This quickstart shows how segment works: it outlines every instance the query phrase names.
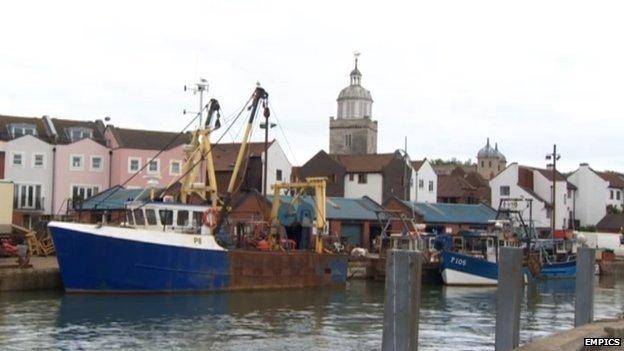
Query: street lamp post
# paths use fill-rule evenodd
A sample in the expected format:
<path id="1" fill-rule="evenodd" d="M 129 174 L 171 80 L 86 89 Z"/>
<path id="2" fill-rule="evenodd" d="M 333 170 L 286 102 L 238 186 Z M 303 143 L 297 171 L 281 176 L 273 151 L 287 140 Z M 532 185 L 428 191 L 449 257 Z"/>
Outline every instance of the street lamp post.
<path id="1" fill-rule="evenodd" d="M 556 172 L 556 162 L 560 159 L 561 155 L 557 153 L 556 144 L 553 144 L 553 150 L 551 154 L 546 154 L 546 160 L 552 160 L 552 202 L 551 225 L 551 239 L 554 239 L 554 235 L 556 226 Z"/>

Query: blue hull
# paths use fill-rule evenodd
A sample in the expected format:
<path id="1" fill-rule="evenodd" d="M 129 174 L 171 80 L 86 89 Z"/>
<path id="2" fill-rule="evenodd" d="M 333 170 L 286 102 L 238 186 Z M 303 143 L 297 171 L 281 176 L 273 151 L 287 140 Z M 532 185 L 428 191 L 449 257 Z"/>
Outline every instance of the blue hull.
<path id="1" fill-rule="evenodd" d="M 555 278 L 564 279 L 575 278 L 576 274 L 576 261 L 569 261 L 567 262 L 561 262 L 548 264 L 544 264 L 541 271 L 541 277 L 548 279 L 549 278 Z"/>
<path id="2" fill-rule="evenodd" d="M 498 273 L 498 264 L 479 258 L 467 255 L 451 252 L 445 250 L 442 254 L 442 259 L 440 266 L 445 282 L 450 285 L 491 285 L 497 283 Z M 453 275 L 448 273 L 453 271 Z"/>
<path id="3" fill-rule="evenodd" d="M 295 252 L 283 253 L 208 250 L 149 243 L 101 236 L 63 228 L 50 227 L 56 251 L 64 287 L 67 291 L 102 292 L 173 292 L 276 288 L 345 284 L 347 272 L 347 257 L 338 255 L 320 255 L 310 252 Z"/>

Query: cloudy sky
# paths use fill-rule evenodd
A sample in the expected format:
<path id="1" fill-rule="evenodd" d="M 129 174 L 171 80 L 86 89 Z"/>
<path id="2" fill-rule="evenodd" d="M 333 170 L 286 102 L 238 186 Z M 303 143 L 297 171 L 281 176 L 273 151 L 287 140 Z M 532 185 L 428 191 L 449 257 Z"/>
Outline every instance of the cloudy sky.
<path id="1" fill-rule="evenodd" d="M 511 161 L 544 167 L 544 156 L 556 142 L 562 156 L 560 165 L 568 171 L 585 161 L 595 168 L 624 170 L 624 84 L 623 5 L 618 1 L 408 1 L 396 3 L 389 1 L 202 1 L 194 2 L 176 1 L 164 6 L 153 1 L 55 2 L 11 1 L 0 11 L 0 114 L 92 119 L 110 116 L 113 124 L 128 127 L 179 131 L 189 119 L 181 110 L 196 108 L 196 99 L 181 88 L 203 76 L 210 81 L 210 95 L 218 98 L 227 116 L 242 106 L 259 80 L 269 93 L 273 111 L 285 131 L 294 156 L 277 128 L 273 130 L 294 164 L 301 164 L 321 148 L 328 149 L 328 118 L 336 114 L 336 96 L 347 85 L 355 51 L 361 51 L 362 84 L 374 95 L 373 118 L 379 120 L 379 152 L 389 152 L 402 146 L 406 135 L 411 157 L 473 159 L 488 135 Z"/>

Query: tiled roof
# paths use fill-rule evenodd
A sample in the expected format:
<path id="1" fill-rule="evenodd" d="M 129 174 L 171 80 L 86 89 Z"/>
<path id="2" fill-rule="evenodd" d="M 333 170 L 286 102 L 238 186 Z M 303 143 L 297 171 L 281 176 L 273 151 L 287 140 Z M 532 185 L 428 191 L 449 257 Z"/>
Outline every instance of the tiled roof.
<path id="1" fill-rule="evenodd" d="M 553 179 L 553 174 L 552 170 L 526 166 L 519 166 L 519 168 L 524 168 L 533 170 L 538 172 L 544 176 L 544 177 L 550 181 L 554 180 Z M 566 181 L 566 179 L 558 170 L 556 173 L 556 180 L 559 181 Z"/>
<path id="2" fill-rule="evenodd" d="M 34 125 L 36 129 L 37 133 L 37 137 L 42 140 L 47 142 L 51 142 L 50 138 L 46 131 L 43 119 L 39 117 L 22 117 L 14 116 L 0 115 L 0 140 L 5 141 L 13 140 L 8 127 L 12 124 L 27 124 Z"/>
<path id="3" fill-rule="evenodd" d="M 376 211 L 383 211 L 382 207 L 374 201 L 366 197 L 358 198 L 328 197 L 326 203 L 326 219 L 333 219 L 358 220 L 377 220 L 377 216 Z M 304 196 L 300 198 L 308 204 L 313 206 L 314 202 L 312 197 L 308 196 Z M 282 196 L 282 203 L 287 203 L 292 200 L 292 196 Z M 273 199 L 273 195 L 268 195 L 267 198 L 272 203 Z"/>
<path id="4" fill-rule="evenodd" d="M 465 178 L 464 178 L 467 182 L 476 187 L 489 187 L 489 184 L 487 180 L 477 172 L 473 171 L 466 174 Z"/>
<path id="5" fill-rule="evenodd" d="M 613 172 L 597 172 L 595 171 L 596 174 L 609 183 L 609 187 L 615 188 L 624 189 L 624 176 L 620 174 Z"/>
<path id="6" fill-rule="evenodd" d="M 597 230 L 612 231 L 618 232 L 624 228 L 624 214 L 620 213 L 621 214 L 608 214 L 603 217 L 596 225 Z"/>
<path id="7" fill-rule="evenodd" d="M 55 141 L 59 144 L 68 144 L 72 143 L 69 133 L 69 128 L 83 128 L 90 129 L 93 134 L 93 140 L 101 144 L 106 146 L 106 143 L 103 132 L 103 124 L 99 123 L 95 121 L 88 121 L 76 120 L 62 119 L 52 118 L 51 120 L 56 130 L 58 137 Z"/>
<path id="8" fill-rule="evenodd" d="M 423 159 L 423 160 L 416 161 L 412 161 L 411 164 L 413 168 L 415 171 L 419 171 L 422 166 L 426 160 L 427 159 Z"/>
<path id="9" fill-rule="evenodd" d="M 212 145 L 212 154 L 214 161 L 216 171 L 232 171 L 236 161 L 241 143 L 220 143 Z M 264 151 L 264 142 L 252 142 L 248 144 L 249 156 L 261 156 Z M 269 141 L 268 148 L 272 145 L 274 141 Z"/>
<path id="10" fill-rule="evenodd" d="M 190 143 L 192 136 L 190 131 L 178 136 L 179 133 L 173 132 L 146 130 L 120 128 L 112 126 L 109 126 L 121 148 L 139 149 L 146 150 L 161 150 L 163 149 L 176 138 L 174 142 L 168 147 L 169 150 L 180 145 Z"/>
<path id="11" fill-rule="evenodd" d="M 469 195 L 469 192 L 477 190 L 476 188 L 466 181 L 463 177 L 455 175 L 438 175 L 437 196 L 439 197 L 448 198 L 461 197 L 465 197 Z"/>
<path id="12" fill-rule="evenodd" d="M 394 159 L 395 155 L 394 153 L 387 153 L 383 154 L 360 154 L 356 155 L 338 154 L 331 154 L 330 156 L 343 165 L 348 173 L 361 172 L 365 173 L 370 172 L 381 172 L 384 167 Z"/>
<path id="13" fill-rule="evenodd" d="M 401 201 L 407 206 L 423 217 L 424 223 L 454 223 L 477 224 L 490 224 L 496 217 L 497 211 L 486 205 L 482 204 L 463 204 L 441 203 L 429 203 Z"/>

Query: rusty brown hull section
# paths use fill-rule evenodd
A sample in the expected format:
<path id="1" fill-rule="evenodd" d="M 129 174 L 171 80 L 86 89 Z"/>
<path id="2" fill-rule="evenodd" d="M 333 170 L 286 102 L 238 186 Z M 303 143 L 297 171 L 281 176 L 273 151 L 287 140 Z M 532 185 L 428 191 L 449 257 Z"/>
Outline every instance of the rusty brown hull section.
<path id="1" fill-rule="evenodd" d="M 346 282 L 347 274 L 347 256 L 331 254 L 318 254 L 308 251 L 270 252 L 259 252 L 240 250 L 228 251 L 230 266 L 230 276 L 228 290 L 242 290 L 288 288 L 293 288 L 323 286 L 340 286 Z"/>

